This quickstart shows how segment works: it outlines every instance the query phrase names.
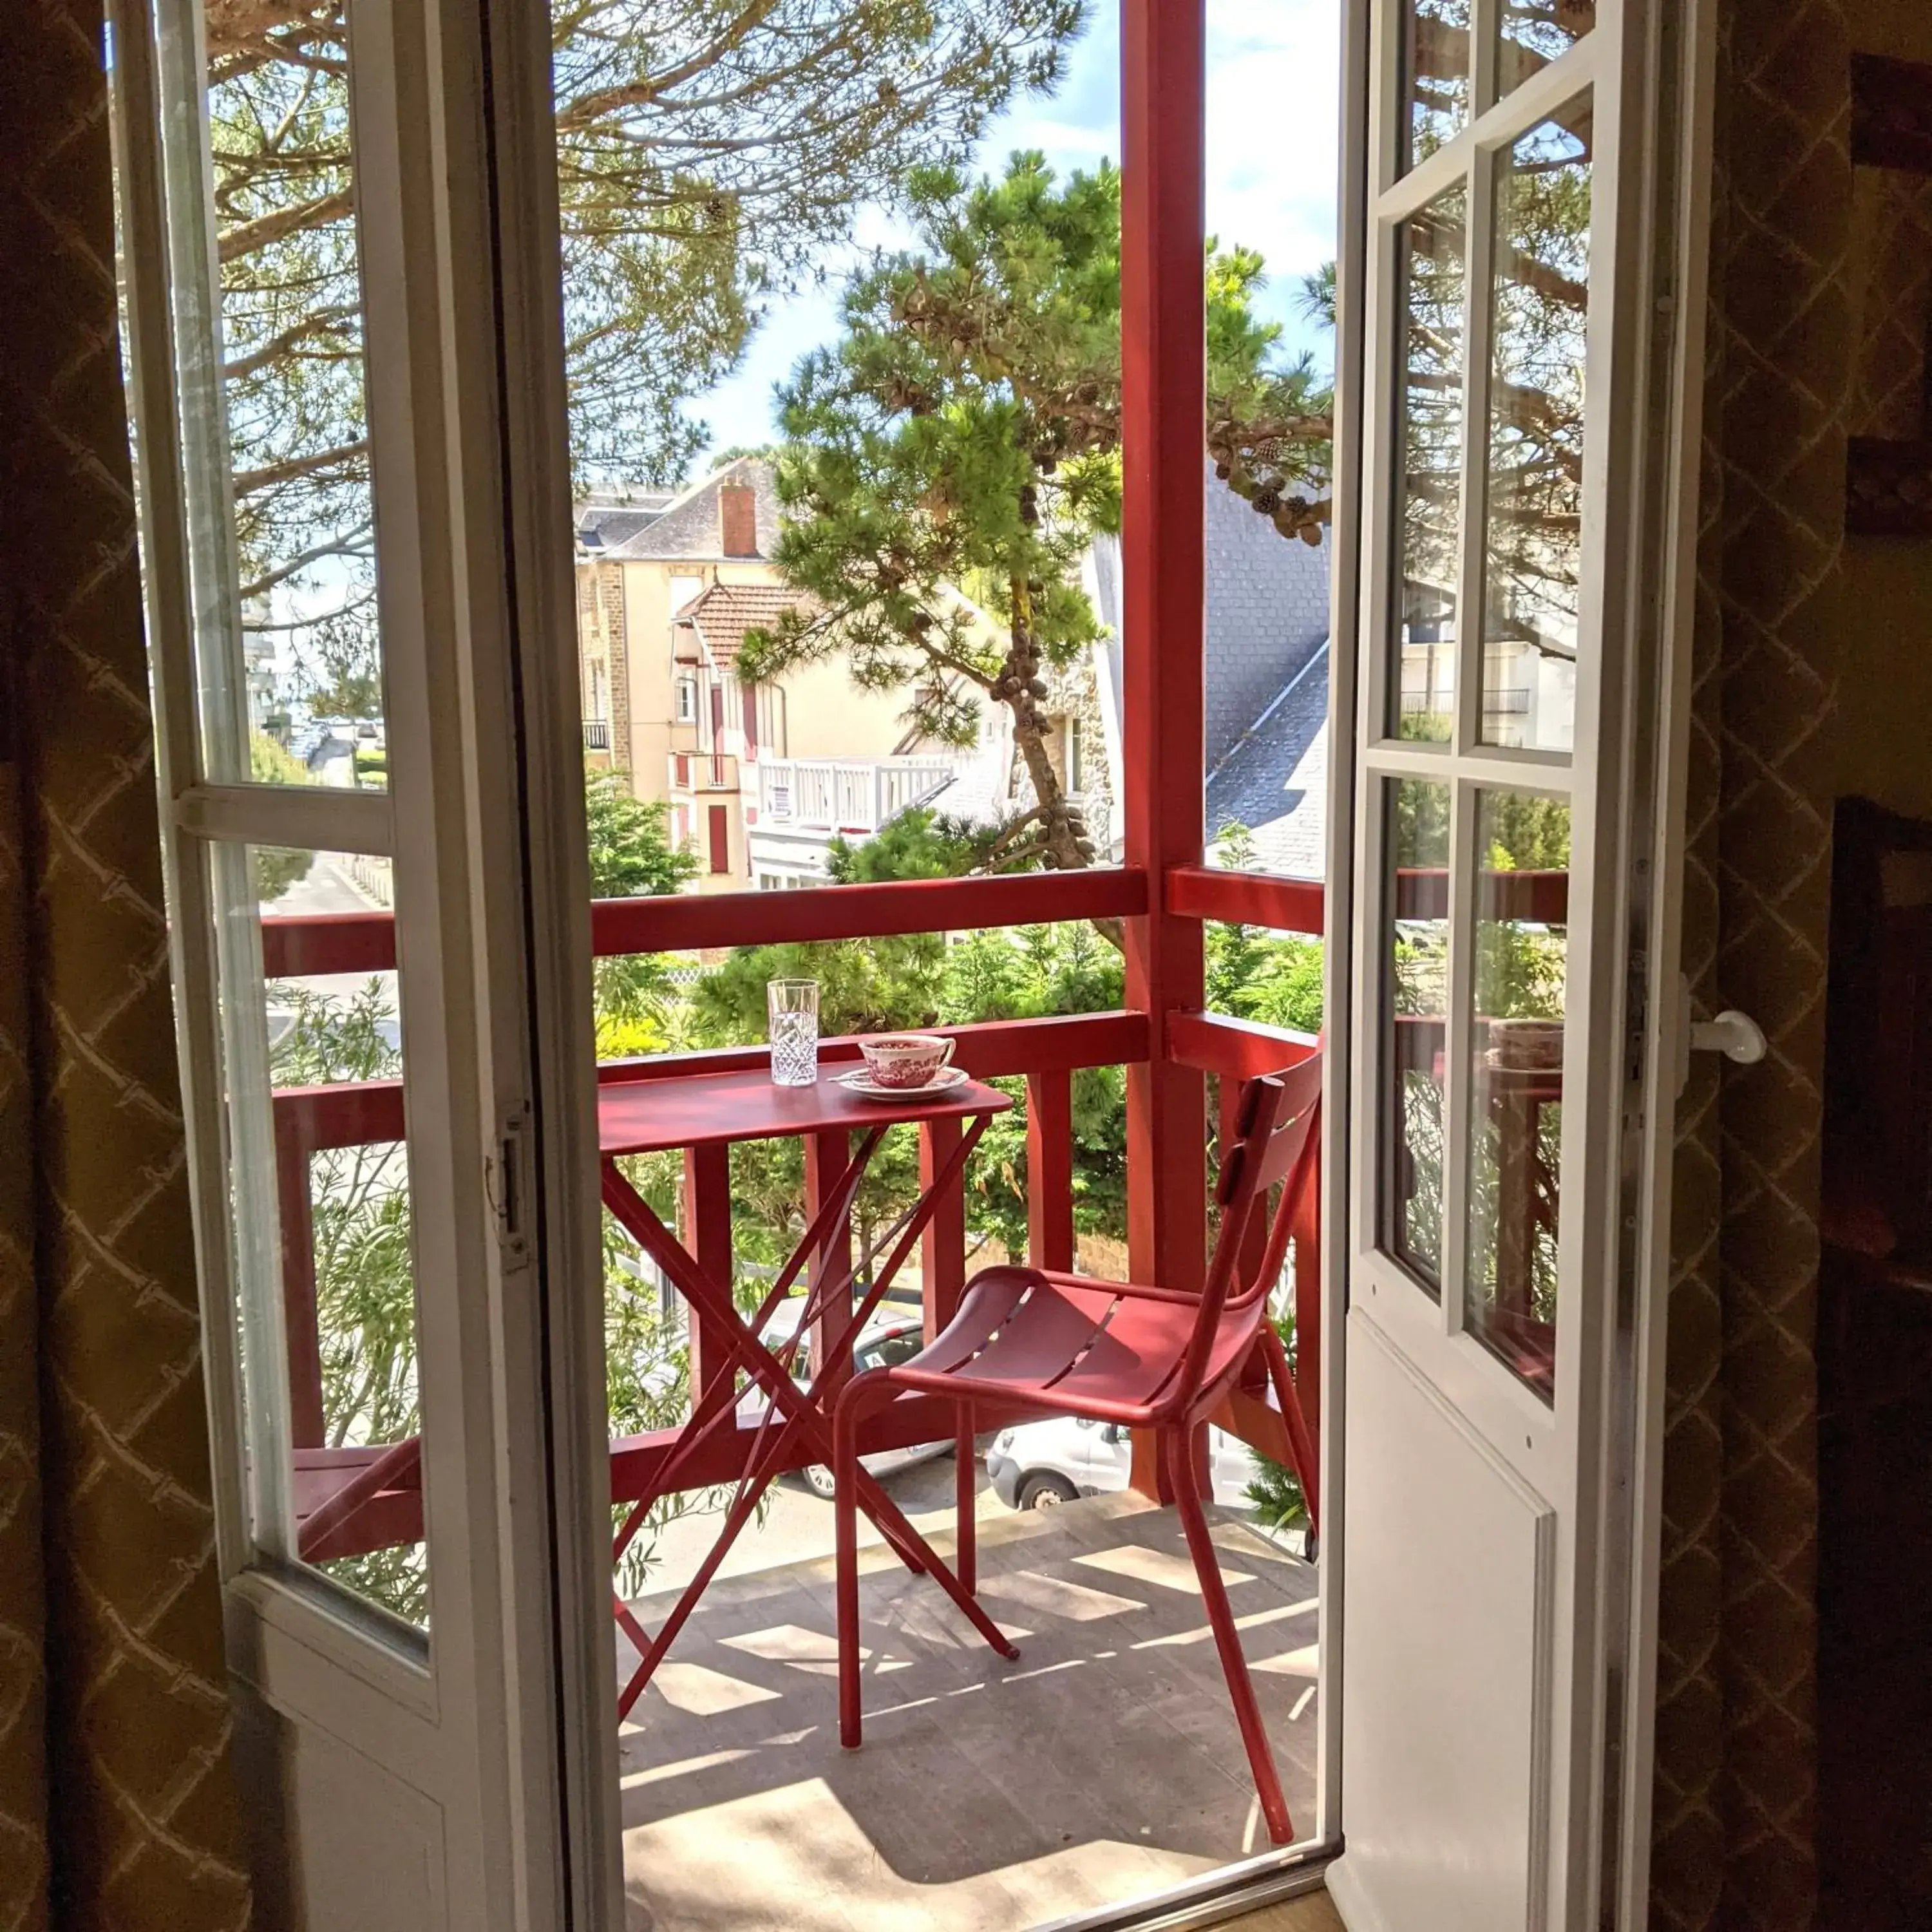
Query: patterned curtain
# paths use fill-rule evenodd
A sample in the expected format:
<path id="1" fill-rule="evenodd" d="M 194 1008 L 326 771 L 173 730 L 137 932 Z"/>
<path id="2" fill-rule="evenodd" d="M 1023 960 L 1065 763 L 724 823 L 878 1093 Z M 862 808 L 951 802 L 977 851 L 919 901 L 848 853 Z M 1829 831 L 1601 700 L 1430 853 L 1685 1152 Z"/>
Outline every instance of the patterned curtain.
<path id="1" fill-rule="evenodd" d="M 214 1553 L 206 1416 L 161 884 L 153 747 L 116 316 L 113 215 L 100 0 L 7 0 L 0 8 L 0 1932 L 195 1932 L 245 1927 L 250 1911 L 228 1757 L 231 1720 Z"/>
<path id="2" fill-rule="evenodd" d="M 1699 1055 L 1680 1112 L 1669 1366 L 1652 1923 L 1664 1929 L 1809 1928 L 1816 1906 L 1816 1313 L 1825 1006 L 1846 422 L 1850 376 L 1849 51 L 1845 0 L 1796 0 L 1774 7 L 1729 0 L 1720 27 L 1718 140 L 1686 890 L 1685 962 L 1700 1013 L 1736 1005 L 1758 1018 L 1772 1042 L 1766 1064 L 1740 1070 Z"/>

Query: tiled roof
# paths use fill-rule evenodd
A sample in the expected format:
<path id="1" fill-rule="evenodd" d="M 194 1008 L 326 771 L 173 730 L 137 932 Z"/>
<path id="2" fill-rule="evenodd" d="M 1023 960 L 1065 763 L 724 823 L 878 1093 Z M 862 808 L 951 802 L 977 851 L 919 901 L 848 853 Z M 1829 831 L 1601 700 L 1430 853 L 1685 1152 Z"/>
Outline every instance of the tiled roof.
<path id="1" fill-rule="evenodd" d="M 782 518 L 772 466 L 763 459 L 747 457 L 728 464 L 654 510 L 645 502 L 612 509 L 586 505 L 578 514 L 579 538 L 589 531 L 598 538 L 596 554 L 618 560 L 721 560 L 723 556 L 718 496 L 720 484 L 729 482 L 748 486 L 753 492 L 756 529 L 756 559 L 770 560 Z"/>
<path id="2" fill-rule="evenodd" d="M 817 607 L 808 596 L 782 584 L 712 584 L 685 608 L 676 620 L 679 628 L 694 630 L 717 668 L 728 671 L 735 664 L 747 631 L 756 628 L 771 628 L 788 610 L 809 613 Z"/>

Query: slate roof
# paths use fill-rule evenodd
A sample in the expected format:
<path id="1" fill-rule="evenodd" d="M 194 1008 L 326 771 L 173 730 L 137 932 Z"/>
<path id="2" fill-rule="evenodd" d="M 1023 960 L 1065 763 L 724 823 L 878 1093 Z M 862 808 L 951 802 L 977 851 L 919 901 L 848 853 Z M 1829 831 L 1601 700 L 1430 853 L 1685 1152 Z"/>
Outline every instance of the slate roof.
<path id="1" fill-rule="evenodd" d="M 1243 823 L 1255 834 L 1256 864 L 1276 874 L 1319 879 L 1324 873 L 1330 556 L 1327 531 L 1319 547 L 1286 539 L 1204 466 L 1206 563 L 1205 747 L 1207 830 L 1210 844 L 1229 824 Z M 1117 539 L 1101 538 L 1089 560 L 1084 580 L 1100 620 L 1114 632 L 1104 657 L 1118 704 L 1122 672 L 1120 554 Z"/>
<path id="2" fill-rule="evenodd" d="M 717 494 L 720 484 L 729 482 L 748 485 L 754 494 L 757 559 L 769 561 L 780 526 L 781 515 L 772 466 L 760 458 L 738 458 L 674 496 L 653 501 L 644 496 L 628 505 L 604 506 L 592 497 L 579 508 L 577 522 L 579 540 L 594 555 L 619 560 L 723 561 Z"/>
<path id="3" fill-rule="evenodd" d="M 1325 646 L 1329 635 L 1329 544 L 1326 530 L 1320 547 L 1286 538 L 1208 470 L 1206 472 L 1206 764 L 1210 772 L 1222 762 L 1264 709 Z"/>
<path id="4" fill-rule="evenodd" d="M 734 666 L 748 629 L 772 627 L 788 609 L 810 612 L 815 606 L 810 596 L 782 584 L 712 584 L 686 607 L 676 621 L 679 629 L 694 631 L 716 666 L 727 672 Z"/>
<path id="5" fill-rule="evenodd" d="M 1257 868 L 1280 875 L 1318 880 L 1326 874 L 1325 814 L 1328 757 L 1328 648 L 1325 640 L 1293 680 L 1274 697 L 1208 775 L 1206 795 L 1206 830 L 1210 845 L 1232 824 L 1244 825 L 1253 834 L 1253 863 Z"/>

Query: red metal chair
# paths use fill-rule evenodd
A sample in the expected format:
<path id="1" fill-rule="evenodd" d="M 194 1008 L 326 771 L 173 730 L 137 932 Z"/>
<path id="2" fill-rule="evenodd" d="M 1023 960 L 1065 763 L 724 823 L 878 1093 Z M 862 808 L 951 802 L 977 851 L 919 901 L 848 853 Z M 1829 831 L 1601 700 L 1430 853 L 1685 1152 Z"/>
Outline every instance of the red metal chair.
<path id="1" fill-rule="evenodd" d="M 1314 1456 L 1285 1349 L 1267 1316 L 1267 1291 L 1280 1278 L 1300 1197 L 1310 1181 L 1319 1110 L 1320 1055 L 1283 1074 L 1250 1082 L 1216 1190 L 1222 1222 L 1206 1282 L 1200 1294 L 1014 1267 L 991 1269 L 976 1276 L 948 1328 L 914 1358 L 856 1376 L 839 1395 L 834 1418 L 840 1724 L 843 1744 L 858 1748 L 862 1725 L 856 1508 L 858 1430 L 866 1414 L 906 1391 L 950 1396 L 962 1406 L 962 1460 L 971 1456 L 970 1408 L 979 1403 L 1154 1430 L 1181 1520 L 1271 1838 L 1289 1843 L 1293 1830 L 1210 1536 L 1198 1484 L 1206 1419 L 1261 1348 L 1314 1520 Z M 1269 1237 L 1252 1276 L 1237 1285 L 1246 1234 L 1275 1184 L 1284 1184 Z M 970 1514 L 962 1514 L 962 1568 L 970 1560 Z M 961 1483 L 962 1513 L 971 1509 L 970 1483 Z M 1010 1658 L 1018 1650 L 1003 1638 L 994 1647 Z"/>

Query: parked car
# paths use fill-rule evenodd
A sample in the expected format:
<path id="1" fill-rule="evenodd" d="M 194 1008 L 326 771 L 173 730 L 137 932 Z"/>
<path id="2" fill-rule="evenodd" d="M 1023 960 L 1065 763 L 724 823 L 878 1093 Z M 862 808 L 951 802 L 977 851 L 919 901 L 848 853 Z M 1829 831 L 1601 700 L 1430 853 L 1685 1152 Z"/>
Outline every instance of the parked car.
<path id="1" fill-rule="evenodd" d="M 1119 1492 L 1128 1486 L 1130 1456 L 1130 1432 L 1121 1426 L 1063 1416 L 1001 1430 L 987 1452 L 986 1465 L 994 1490 L 1010 1508 L 1040 1510 L 1082 1496 Z M 1252 1508 L 1246 1491 L 1257 1472 L 1257 1459 L 1246 1444 L 1216 1426 L 1209 1429 L 1214 1502 L 1226 1508 Z"/>
<path id="2" fill-rule="evenodd" d="M 924 1344 L 921 1322 L 916 1311 L 908 1316 L 901 1306 L 891 1306 L 889 1298 L 868 1323 L 854 1346 L 855 1372 L 905 1362 Z M 874 1476 L 886 1475 L 951 1450 L 950 1440 L 941 1440 L 866 1455 L 860 1459 L 862 1468 Z M 762 1337 L 775 1353 L 796 1331 L 802 1299 L 794 1298 L 776 1309 Z M 834 1492 L 833 1473 L 826 1465 L 812 1464 L 798 1472 L 800 1480 L 817 1496 L 830 1501 Z M 746 1388 L 737 1404 L 740 1427 L 755 1427 L 766 1406 L 756 1386 Z M 794 1380 L 803 1387 L 811 1378 L 808 1337 L 791 1364 Z"/>

